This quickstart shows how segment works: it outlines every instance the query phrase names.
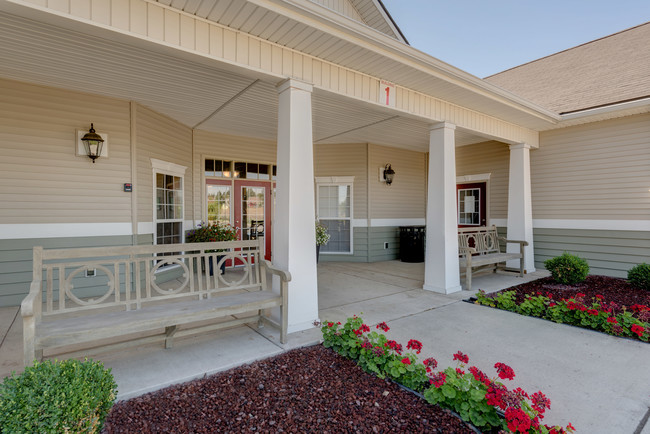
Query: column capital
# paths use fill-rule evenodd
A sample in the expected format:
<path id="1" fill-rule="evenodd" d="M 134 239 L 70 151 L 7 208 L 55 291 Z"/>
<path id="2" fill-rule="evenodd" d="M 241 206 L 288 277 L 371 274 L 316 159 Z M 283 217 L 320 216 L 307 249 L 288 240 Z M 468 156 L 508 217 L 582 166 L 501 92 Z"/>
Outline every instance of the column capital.
<path id="1" fill-rule="evenodd" d="M 519 143 L 517 144 L 508 145 L 510 150 L 523 149 L 532 149 L 533 147 L 533 146 L 527 143 Z"/>
<path id="2" fill-rule="evenodd" d="M 306 91 L 311 93 L 313 90 L 313 85 L 311 84 L 294 79 L 289 78 L 283 81 L 276 85 L 278 93 L 282 93 L 288 89 L 292 88 L 298 90 Z"/>
<path id="3" fill-rule="evenodd" d="M 452 123 L 444 121 L 445 122 L 441 122 L 429 125 L 429 131 L 432 131 L 445 128 L 449 129 L 454 130 L 456 129 L 456 125 Z"/>

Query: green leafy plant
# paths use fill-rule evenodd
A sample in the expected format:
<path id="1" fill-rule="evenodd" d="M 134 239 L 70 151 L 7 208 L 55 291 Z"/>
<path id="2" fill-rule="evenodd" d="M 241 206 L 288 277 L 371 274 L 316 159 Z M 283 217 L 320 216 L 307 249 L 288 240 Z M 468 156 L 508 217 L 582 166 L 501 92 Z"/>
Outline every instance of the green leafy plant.
<path id="1" fill-rule="evenodd" d="M 560 256 L 549 259 L 544 262 L 544 266 L 551 274 L 554 280 L 561 284 L 572 285 L 579 283 L 585 280 L 589 272 L 589 266 L 586 260 L 566 252 L 565 252 Z"/>
<path id="2" fill-rule="evenodd" d="M 650 290 L 650 264 L 643 263 L 635 266 L 628 271 L 627 278 L 632 285 L 641 289 Z"/>
<path id="3" fill-rule="evenodd" d="M 328 243 L 330 239 L 330 234 L 329 234 L 326 226 L 317 221 L 316 222 L 316 245 L 319 246 L 324 245 Z"/>
<path id="4" fill-rule="evenodd" d="M 196 228 L 187 232 L 186 237 L 186 243 L 192 243 L 215 242 L 222 241 L 233 241 L 238 239 L 237 230 L 232 226 L 228 224 L 217 222 L 212 224 L 201 222 Z"/>
<path id="5" fill-rule="evenodd" d="M 0 428 L 3 433 L 96 433 L 100 431 L 117 395 L 117 386 L 109 369 L 105 369 L 102 363 L 90 360 L 80 361 L 72 359 L 63 361 L 54 361 L 36 362 L 19 375 L 13 374 L 5 379 L 0 386 Z"/>

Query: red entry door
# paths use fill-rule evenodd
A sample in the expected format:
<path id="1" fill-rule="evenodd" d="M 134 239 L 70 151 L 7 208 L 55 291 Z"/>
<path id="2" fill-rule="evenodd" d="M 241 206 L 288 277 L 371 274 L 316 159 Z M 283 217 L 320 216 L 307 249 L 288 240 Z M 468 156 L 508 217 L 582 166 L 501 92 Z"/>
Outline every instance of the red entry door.
<path id="1" fill-rule="evenodd" d="M 240 228 L 241 238 L 243 240 L 255 239 L 260 236 L 263 236 L 265 240 L 265 247 L 264 256 L 266 260 L 271 260 L 271 204 L 272 200 L 271 191 L 271 183 L 267 182 L 240 180 L 234 180 L 234 212 L 235 226 Z"/>
<path id="2" fill-rule="evenodd" d="M 471 227 L 486 226 L 487 222 L 487 191 L 485 182 L 480 182 L 476 183 L 457 184 L 457 199 L 458 221 L 458 228 Z"/>

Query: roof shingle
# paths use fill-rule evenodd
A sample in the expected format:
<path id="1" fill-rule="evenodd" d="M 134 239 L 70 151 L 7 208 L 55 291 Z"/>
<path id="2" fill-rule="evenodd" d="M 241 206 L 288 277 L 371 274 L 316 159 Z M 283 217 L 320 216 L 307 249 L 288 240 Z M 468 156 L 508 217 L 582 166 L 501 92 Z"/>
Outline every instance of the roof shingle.
<path id="1" fill-rule="evenodd" d="M 637 99 L 650 96 L 650 22 L 605 37 L 516 67 L 488 77 L 485 80 L 560 114 Z"/>

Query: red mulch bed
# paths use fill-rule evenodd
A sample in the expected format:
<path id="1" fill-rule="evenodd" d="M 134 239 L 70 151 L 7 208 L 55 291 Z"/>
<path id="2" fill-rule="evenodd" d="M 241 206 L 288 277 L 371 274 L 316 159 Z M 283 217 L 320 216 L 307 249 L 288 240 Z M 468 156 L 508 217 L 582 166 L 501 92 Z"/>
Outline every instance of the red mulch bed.
<path id="1" fill-rule="evenodd" d="M 636 304 L 650 306 L 650 292 L 642 289 L 636 288 L 629 284 L 625 279 L 594 275 L 589 275 L 585 281 L 575 285 L 561 285 L 554 281 L 552 277 L 548 277 L 511 287 L 498 292 L 512 290 L 516 291 L 516 298 L 517 302 L 522 302 L 527 295 L 536 295 L 540 294 L 545 295 L 552 294 L 554 300 L 566 299 L 574 297 L 579 293 L 585 294 L 585 301 L 589 303 L 594 295 L 602 295 L 606 303 L 614 302 L 620 307 L 629 307 Z"/>
<path id="2" fill-rule="evenodd" d="M 365 373 L 356 364 L 319 345 L 295 350 L 258 362 L 208 377 L 165 389 L 115 404 L 106 420 L 103 433 L 152 433 L 167 432 L 198 433 L 287 432 L 352 433 L 401 432 L 436 433 L 474 433 L 462 421 L 447 411 L 432 405 L 393 383 Z"/>

